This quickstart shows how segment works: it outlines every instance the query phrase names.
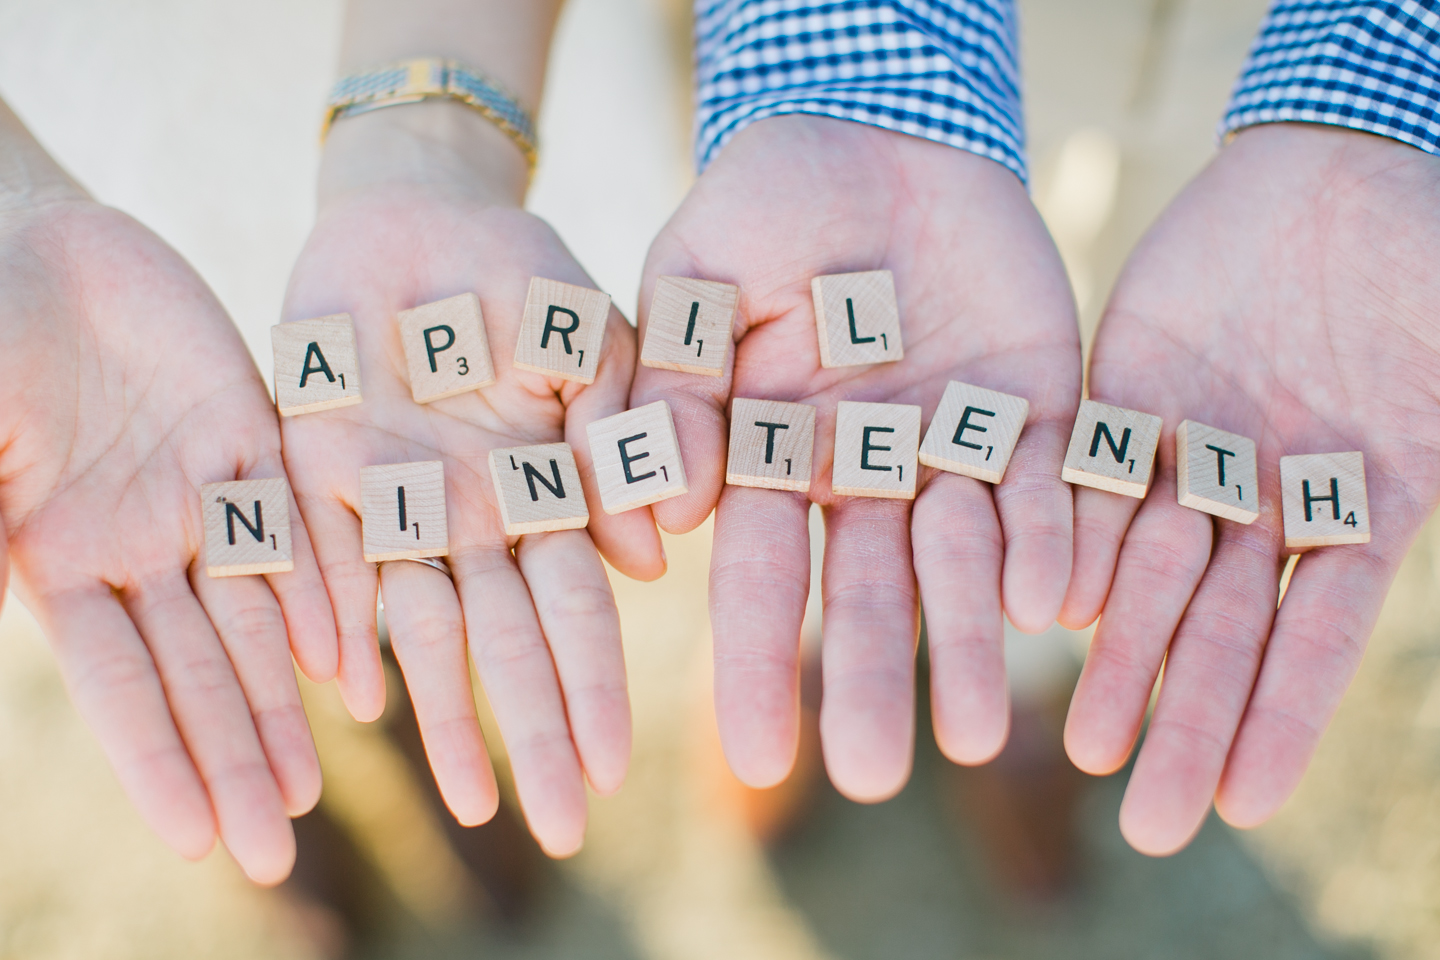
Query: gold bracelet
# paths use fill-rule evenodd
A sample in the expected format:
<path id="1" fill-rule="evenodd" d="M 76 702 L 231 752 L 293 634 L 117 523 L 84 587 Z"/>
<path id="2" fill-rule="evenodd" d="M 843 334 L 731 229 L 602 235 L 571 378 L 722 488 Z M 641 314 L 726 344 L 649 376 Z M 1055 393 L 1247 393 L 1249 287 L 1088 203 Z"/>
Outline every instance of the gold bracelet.
<path id="1" fill-rule="evenodd" d="M 416 58 L 385 65 L 342 78 L 335 85 L 327 101 L 327 109 L 321 131 L 322 142 L 337 119 L 377 109 L 431 99 L 453 99 L 475 110 L 506 134 L 522 152 L 532 174 L 538 157 L 533 119 L 511 94 L 496 82 L 453 61 L 436 58 Z"/>

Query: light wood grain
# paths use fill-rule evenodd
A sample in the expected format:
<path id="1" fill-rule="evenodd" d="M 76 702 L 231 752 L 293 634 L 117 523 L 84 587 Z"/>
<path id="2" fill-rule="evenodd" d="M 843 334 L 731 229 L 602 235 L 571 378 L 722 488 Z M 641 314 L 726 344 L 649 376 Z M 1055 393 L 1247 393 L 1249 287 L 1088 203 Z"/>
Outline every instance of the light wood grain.
<path id="1" fill-rule="evenodd" d="M 283 416 L 293 416 L 357 404 L 362 400 L 358 356 L 353 322 L 347 313 L 280 324 L 271 328 L 277 410 Z"/>
<path id="2" fill-rule="evenodd" d="M 362 526 L 364 559 L 370 562 L 429 557 L 448 556 L 448 538 L 444 470 L 441 461 L 422 461 L 409 463 L 370 466 L 361 469 Z"/>
<path id="3" fill-rule="evenodd" d="M 812 279 L 812 289 L 822 367 L 830 368 L 898 361 L 904 356 L 898 307 L 892 273 L 887 270 L 819 276 Z"/>
<path id="4" fill-rule="evenodd" d="M 589 513 L 572 449 L 568 443 L 558 442 L 492 450 L 489 456 L 489 467 L 496 492 L 506 535 L 512 536 L 581 528 L 588 524 Z"/>
<path id="5" fill-rule="evenodd" d="M 289 508 L 290 490 L 285 478 L 221 482 L 204 484 L 200 491 L 206 538 L 206 572 L 211 578 L 285 572 L 294 569 Z"/>
<path id="6" fill-rule="evenodd" d="M 1259 518 L 1259 494 L 1255 443 L 1248 438 L 1189 420 L 1181 422 L 1176 434 L 1177 462 L 1177 501 L 1183 506 L 1248 525 Z"/>
<path id="7" fill-rule="evenodd" d="M 734 485 L 803 492 L 810 489 L 816 409 L 811 405 L 767 400 L 736 398 L 732 403 L 726 482 Z"/>
<path id="8" fill-rule="evenodd" d="M 1062 479 L 1068 482 L 1137 498 L 1145 497 L 1153 472 L 1153 464 L 1163 426 L 1162 418 L 1144 413 L 1084 399 L 1081 404 L 1062 470 Z"/>
<path id="9" fill-rule="evenodd" d="M 537 277 L 531 278 L 513 363 L 516 368 L 587 384 L 594 382 L 602 347 L 610 305 L 609 295 L 592 289 Z"/>
<path id="10" fill-rule="evenodd" d="M 590 423 L 587 431 L 603 508 L 607 514 L 616 514 L 687 493 L 688 486 L 669 407 L 665 400 L 656 402 Z"/>
<path id="11" fill-rule="evenodd" d="M 919 450 L 919 461 L 924 465 L 994 483 L 1001 482 L 1014 448 L 1025 425 L 1029 404 L 1025 398 L 951 380 L 947 386 L 939 406 Z"/>
<path id="12" fill-rule="evenodd" d="M 1371 538 L 1364 459 L 1362 452 L 1286 456 L 1280 459 L 1282 506 L 1286 548 L 1299 548 L 1370 542 Z"/>
<path id="13" fill-rule="evenodd" d="M 835 495 L 909 499 L 914 499 L 918 469 L 918 447 L 920 436 L 921 407 L 912 405 L 840 401 L 837 410 L 832 486 Z"/>
<path id="14" fill-rule="evenodd" d="M 496 381 L 478 295 L 469 292 L 400 312 L 397 317 L 414 400 L 418 403 L 427 403 L 487 386 Z"/>
<path id="15" fill-rule="evenodd" d="M 710 376 L 722 376 L 732 336 L 732 328 L 738 302 L 739 288 L 731 284 L 690 278 L 663 276 L 657 279 L 648 317 L 641 361 L 644 366 Z"/>

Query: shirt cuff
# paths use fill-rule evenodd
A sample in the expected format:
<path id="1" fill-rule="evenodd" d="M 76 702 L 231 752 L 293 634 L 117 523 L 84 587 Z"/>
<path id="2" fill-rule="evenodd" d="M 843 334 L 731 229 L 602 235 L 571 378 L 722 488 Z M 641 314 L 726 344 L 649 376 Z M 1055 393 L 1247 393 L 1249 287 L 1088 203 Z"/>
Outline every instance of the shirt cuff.
<path id="1" fill-rule="evenodd" d="M 1276 0 L 1264 21 L 1218 131 L 1222 139 L 1234 131 L 1256 124 L 1291 121 L 1336 125 L 1393 138 L 1433 154 L 1440 153 L 1440 16 L 1433 2 L 1307 2 Z"/>
<path id="2" fill-rule="evenodd" d="M 997 161 L 1027 180 L 1013 0 L 843 0 L 837 3 L 800 0 L 697 0 L 696 24 L 697 103 L 695 160 L 702 171 L 737 132 L 759 119 L 786 114 L 822 115 L 863 123 L 954 146 Z"/>

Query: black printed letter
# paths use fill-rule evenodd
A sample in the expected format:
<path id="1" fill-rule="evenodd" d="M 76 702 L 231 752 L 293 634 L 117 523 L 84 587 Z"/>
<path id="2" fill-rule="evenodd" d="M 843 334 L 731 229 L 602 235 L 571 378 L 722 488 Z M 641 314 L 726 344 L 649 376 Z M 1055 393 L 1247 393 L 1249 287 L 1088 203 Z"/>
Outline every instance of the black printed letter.
<path id="1" fill-rule="evenodd" d="M 861 470 L 891 471 L 894 467 L 886 465 L 872 465 L 868 459 L 868 454 L 873 451 L 891 451 L 891 447 L 887 446 L 871 445 L 870 438 L 872 433 L 881 432 L 895 433 L 894 428 L 866 426 L 863 431 L 861 458 Z"/>
<path id="2" fill-rule="evenodd" d="M 788 429 L 788 424 L 781 424 L 756 421 L 755 426 L 763 428 L 767 431 L 766 453 L 764 462 L 770 465 L 773 461 L 773 450 L 776 431 L 779 429 Z"/>
<path id="3" fill-rule="evenodd" d="M 323 373 L 331 384 L 336 380 L 317 342 L 309 342 L 307 349 L 299 385 L 299 388 L 304 388 L 311 373 Z M 311 366 L 312 357 L 317 361 L 317 366 Z"/>
<path id="4" fill-rule="evenodd" d="M 952 443 L 971 449 L 979 450 L 984 447 L 979 444 L 971 443 L 962 439 L 963 433 L 967 430 L 979 432 L 988 432 L 987 428 L 969 423 L 969 419 L 972 413 L 989 417 L 995 417 L 996 413 L 967 405 L 959 422 Z"/>
<path id="5" fill-rule="evenodd" d="M 1330 482 L 1330 496 L 1311 496 L 1309 480 L 1302 481 L 1302 491 L 1306 522 L 1312 521 L 1312 512 L 1311 507 L 1312 503 L 1327 501 L 1332 502 L 1333 519 L 1337 520 L 1341 517 L 1338 488 L 1338 479 L 1331 477 Z"/>
<path id="6" fill-rule="evenodd" d="M 455 342 L 455 333 L 449 325 L 440 325 L 423 330 L 423 335 L 425 343 L 431 372 L 439 372 L 436 360 L 436 354 L 450 348 Z M 431 335 L 442 330 L 449 338 L 441 345 L 437 345 L 432 342 Z"/>
<path id="7" fill-rule="evenodd" d="M 1097 422 L 1089 453 L 1091 458 L 1096 457 L 1102 435 L 1118 463 L 1124 463 L 1126 452 L 1131 435 L 1131 430 L 1128 426 L 1123 431 L 1121 441 L 1117 446 L 1107 424 L 1103 422 Z"/>
<path id="8" fill-rule="evenodd" d="M 649 433 L 643 433 L 619 440 L 617 444 L 621 458 L 623 471 L 627 484 L 641 481 L 657 475 L 655 470 L 638 476 L 632 475 L 630 464 L 634 462 L 649 456 L 649 452 L 643 452 L 633 455 L 629 454 L 626 448 L 627 444 L 647 437 Z"/>
<path id="9" fill-rule="evenodd" d="M 562 339 L 565 352 L 568 356 L 573 352 L 568 335 L 578 330 L 580 319 L 577 313 L 569 309 L 554 305 L 549 305 L 540 345 L 542 350 L 547 348 L 551 332 L 559 334 Z M 562 328 L 554 325 L 554 318 L 557 313 L 562 313 L 571 318 L 572 322 L 569 326 Z"/>
<path id="10" fill-rule="evenodd" d="M 229 545 L 236 545 L 236 538 L 234 522 L 237 518 L 249 533 L 258 541 L 263 543 L 265 539 L 261 502 L 257 499 L 254 503 L 254 526 L 249 522 L 245 516 L 235 504 L 227 501 L 225 513 Z"/>
<path id="11" fill-rule="evenodd" d="M 538 493 L 535 486 L 537 480 L 554 495 L 561 500 L 566 498 L 558 463 L 555 459 L 550 459 L 550 466 L 554 482 L 553 485 L 537 470 L 527 461 L 522 464 L 525 478 L 527 482 L 532 502 L 538 501 Z"/>

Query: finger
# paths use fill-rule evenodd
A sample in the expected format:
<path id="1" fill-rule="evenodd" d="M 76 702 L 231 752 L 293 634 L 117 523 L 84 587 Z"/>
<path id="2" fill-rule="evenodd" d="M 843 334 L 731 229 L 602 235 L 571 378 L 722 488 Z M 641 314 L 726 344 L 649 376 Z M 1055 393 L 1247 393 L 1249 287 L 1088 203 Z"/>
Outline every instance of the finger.
<path id="1" fill-rule="evenodd" d="M 1160 695 L 1121 807 L 1120 829 L 1132 846 L 1144 853 L 1165 855 L 1183 847 L 1203 823 L 1253 683 L 1275 609 L 1279 575 L 1278 542 L 1258 524 L 1251 527 L 1228 526 L 1221 531 L 1214 555 L 1170 645 Z"/>
<path id="2" fill-rule="evenodd" d="M 300 816 L 313 808 L 321 792 L 321 771 L 296 682 L 287 639 L 286 625 L 278 603 L 266 582 L 257 577 L 210 578 L 198 564 L 192 567 L 190 579 L 194 592 L 215 629 L 239 681 L 263 749 L 290 816 Z"/>
<path id="3" fill-rule="evenodd" d="M 1141 500 L 1127 496 L 1077 485 L 1074 489 L 1074 530 L 1073 565 L 1069 583 L 1058 618 L 1061 624 L 1070 630 L 1082 630 L 1095 621 L 1104 606 L 1112 581 L 1121 545 L 1130 522 L 1140 507 Z"/>
<path id="4" fill-rule="evenodd" d="M 451 554 L 472 656 L 508 751 L 520 804 L 531 830 L 544 850 L 553 857 L 565 857 L 577 852 L 583 841 L 587 812 L 582 770 L 571 737 L 555 668 L 526 585 L 509 551 L 502 546 L 466 548 Z"/>
<path id="5" fill-rule="evenodd" d="M 107 585 L 39 596 L 34 611 L 51 642 L 75 708 L 95 735 L 128 797 L 154 832 L 181 855 L 194 861 L 205 857 L 214 846 L 216 825 L 208 794 L 175 725 L 155 665 L 136 628 Z"/>
<path id="6" fill-rule="evenodd" d="M 295 860 L 294 838 L 276 780 L 267 761 L 234 670 L 208 618 L 183 577 L 177 576 L 140 584 L 124 592 L 123 600 L 153 657 L 175 722 L 210 795 L 221 838 L 246 874 L 257 883 L 276 884 L 288 874 Z"/>
<path id="7" fill-rule="evenodd" d="M 592 505 L 588 529 L 594 543 L 619 571 L 633 578 L 646 581 L 656 579 L 664 573 L 666 564 L 664 553 L 651 511 L 640 508 L 611 516 L 599 508 L 601 501 L 587 431 L 589 423 L 626 411 L 635 362 L 635 334 L 617 311 L 612 308 L 606 343 L 595 382 L 575 395 L 566 408 L 565 436 L 574 451 L 588 503 Z"/>
<path id="8" fill-rule="evenodd" d="M 306 528 L 292 492 L 290 508 L 291 534 L 294 569 L 286 573 L 270 574 L 266 578 L 283 614 L 292 652 L 301 669 L 312 682 L 324 683 L 334 678 L 338 667 L 338 644 L 335 617 Z M 278 472 L 283 469 L 277 464 L 274 469 Z"/>
<path id="9" fill-rule="evenodd" d="M 724 485 L 728 437 L 727 405 L 730 398 L 735 348 L 732 342 L 727 353 L 723 375 L 717 377 L 672 371 L 637 365 L 628 403 L 634 408 L 662 399 L 670 406 L 689 488 L 688 493 L 651 506 L 659 526 L 673 534 L 693 530 L 715 509 Z M 641 344 L 648 329 L 650 306 L 656 279 L 662 275 L 701 276 L 694 265 L 666 260 L 659 262 L 651 259 L 642 285 L 637 333 Z"/>
<path id="10" fill-rule="evenodd" d="M 1339 546 L 1311 552 L 1299 559 L 1275 621 L 1258 680 L 1230 754 L 1216 798 L 1217 811 L 1232 825 L 1252 828 L 1270 817 L 1293 792 L 1356 670 L 1396 569 L 1378 549 Z"/>
<path id="11" fill-rule="evenodd" d="M 603 796 L 617 792 L 624 781 L 631 751 L 631 723 L 618 611 L 606 573 L 594 546 L 584 529 L 521 537 L 514 553 L 528 587 L 558 675 L 573 741 L 592 787 Z"/>
<path id="12" fill-rule="evenodd" d="M 850 497 L 827 510 L 827 537 L 823 573 L 824 615 L 822 658 L 824 694 L 821 712 L 822 749 L 833 784 L 846 796 L 861 802 L 876 802 L 895 795 L 909 777 L 914 743 L 914 663 L 918 631 L 918 592 L 911 562 L 909 502 Z"/>
<path id="13" fill-rule="evenodd" d="M 1004 744 L 1008 730 L 1009 710 L 1003 653 L 1003 625 L 1000 604 L 1000 578 L 1003 548 L 1000 526 L 988 483 L 943 472 L 930 479 L 915 501 L 911 525 L 916 576 L 924 609 L 929 644 L 933 719 L 937 743 L 945 755 L 957 763 L 978 764 L 995 757 Z"/>
<path id="14" fill-rule="evenodd" d="M 1069 433 L 1063 424 L 1049 419 L 1028 424 L 1016 445 L 1002 482 L 994 488 L 993 498 L 1004 535 L 1002 590 L 1005 610 L 1014 626 L 1026 633 L 1038 633 L 1050 627 L 1058 617 L 1070 582 L 1075 551 L 1074 532 L 1074 498 L 1070 485 L 1059 479 Z"/>
<path id="15" fill-rule="evenodd" d="M 714 654 L 714 693 L 716 714 L 723 750 L 732 770 L 743 783 L 759 788 L 772 786 L 785 779 L 794 763 L 799 740 L 799 651 L 801 627 L 810 586 L 809 503 L 804 495 L 728 485 L 721 494 L 715 522 L 709 582 Z"/>
<path id="16" fill-rule="evenodd" d="M 498 806 L 498 789 L 478 721 L 470 675 L 463 618 L 456 591 L 444 574 L 421 564 L 400 561 L 380 564 L 380 575 L 392 647 L 404 675 L 428 759 L 444 802 L 459 822 L 470 827 L 490 820 Z"/>
<path id="17" fill-rule="evenodd" d="M 360 520 L 344 504 L 326 495 L 311 497 L 297 490 L 297 499 L 305 525 L 312 534 L 315 554 L 335 618 L 338 636 L 338 687 L 348 710 L 358 721 L 367 722 L 377 719 L 383 711 L 385 699 L 384 678 L 379 655 L 376 612 L 378 579 L 374 565 L 364 561 Z"/>
<path id="18" fill-rule="evenodd" d="M 1138 735 L 1168 645 L 1203 574 L 1210 556 L 1214 523 L 1208 514 L 1180 506 L 1174 495 L 1175 483 L 1173 470 L 1161 477 L 1153 494 L 1145 500 L 1125 537 L 1112 586 L 1071 703 L 1065 734 L 1066 751 L 1079 769 L 1098 776 L 1111 773 L 1123 766 Z"/>

